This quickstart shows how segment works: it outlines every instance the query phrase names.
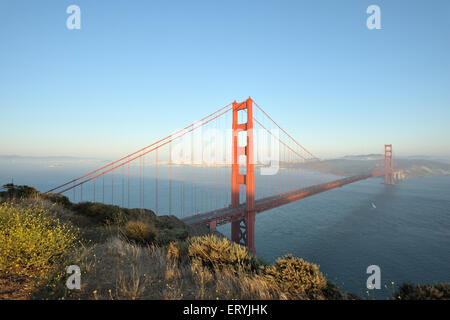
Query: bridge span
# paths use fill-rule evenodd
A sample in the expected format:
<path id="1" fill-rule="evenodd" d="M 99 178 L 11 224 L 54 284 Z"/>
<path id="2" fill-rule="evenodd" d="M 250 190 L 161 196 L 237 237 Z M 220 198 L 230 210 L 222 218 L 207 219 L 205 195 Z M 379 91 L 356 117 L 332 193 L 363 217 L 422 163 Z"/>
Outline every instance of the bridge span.
<path id="1" fill-rule="evenodd" d="M 256 214 L 273 209 L 314 195 L 320 193 L 352 183 L 374 177 L 384 176 L 386 172 L 377 172 L 375 173 L 365 174 L 352 176 L 307 187 L 255 200 L 255 208 L 254 210 Z M 193 225 L 208 225 L 213 230 L 218 226 L 237 221 L 242 220 L 246 213 L 247 208 L 245 203 L 235 207 L 230 206 L 204 213 L 193 215 L 182 219 L 186 224 Z"/>

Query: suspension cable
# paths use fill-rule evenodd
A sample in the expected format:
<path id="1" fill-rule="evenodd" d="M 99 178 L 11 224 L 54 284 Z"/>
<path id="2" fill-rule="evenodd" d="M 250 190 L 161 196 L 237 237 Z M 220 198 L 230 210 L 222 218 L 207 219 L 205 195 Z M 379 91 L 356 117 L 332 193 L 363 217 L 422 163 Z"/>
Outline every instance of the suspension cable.
<path id="1" fill-rule="evenodd" d="M 325 162 L 323 161 L 308 150 L 290 135 L 273 120 L 254 100 L 253 103 L 257 106 L 258 110 L 259 109 L 283 132 L 293 141 L 306 152 L 310 155 L 320 163 L 326 166 L 333 171 L 339 174 L 340 175 L 344 175 L 344 176 L 348 175 L 338 170 L 333 168 Z"/>
<path id="2" fill-rule="evenodd" d="M 233 108 L 228 108 L 228 109 L 219 114 L 212 118 L 206 121 L 201 123 L 197 126 L 192 128 L 173 138 L 151 149 L 146 151 L 141 154 L 130 159 L 124 162 L 100 173 L 94 176 L 84 180 L 67 188 L 63 190 L 58 192 L 58 194 L 61 194 L 71 189 L 94 179 L 109 172 L 114 170 L 119 167 L 122 166 L 139 158 L 146 154 L 147 154 L 162 147 L 162 146 L 166 145 L 199 128 L 205 125 L 215 119 L 230 111 Z"/>
<path id="3" fill-rule="evenodd" d="M 195 122 L 190 125 L 183 128 L 170 135 L 155 142 L 143 148 L 142 148 L 137 151 L 127 155 L 98 169 L 97 169 L 77 178 L 49 190 L 44 193 L 49 193 L 56 190 L 61 188 L 69 184 L 89 176 L 95 173 L 113 165 L 139 153 L 140 152 L 145 150 L 172 137 L 173 136 L 178 134 L 194 126 L 196 123 L 201 122 L 209 118 L 225 109 L 233 104 L 229 102 L 229 104 L 225 106 L 203 118 Z M 61 193 L 63 192 L 58 192 Z"/>

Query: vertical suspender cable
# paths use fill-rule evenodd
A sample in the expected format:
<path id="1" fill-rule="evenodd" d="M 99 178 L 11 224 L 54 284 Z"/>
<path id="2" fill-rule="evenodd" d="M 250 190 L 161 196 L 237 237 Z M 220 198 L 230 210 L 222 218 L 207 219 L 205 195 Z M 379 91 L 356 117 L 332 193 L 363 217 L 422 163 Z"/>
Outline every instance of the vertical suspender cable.
<path id="1" fill-rule="evenodd" d="M 142 162 L 142 195 L 142 207 L 145 208 L 145 155 L 141 158 L 143 159 Z"/>
<path id="2" fill-rule="evenodd" d="M 217 149 L 215 149 L 214 159 L 215 177 L 215 208 L 213 209 L 218 209 L 218 171 L 217 167 L 218 163 L 217 158 L 217 153 L 218 155 Z M 216 127 L 215 140 L 216 148 L 219 144 L 217 143 L 218 137 L 218 120 L 216 120 Z"/>
<path id="3" fill-rule="evenodd" d="M 195 173 L 194 154 L 194 140 L 192 135 L 191 138 L 191 198 L 192 214 L 194 214 L 196 213 L 195 208 L 195 195 L 194 191 L 195 185 Z"/>
<path id="4" fill-rule="evenodd" d="M 169 215 L 173 214 L 172 213 L 172 152 L 171 154 L 172 149 L 172 145 L 170 142 L 169 147 Z"/>
<path id="5" fill-rule="evenodd" d="M 284 149 L 284 157 L 283 155 L 284 161 L 284 177 L 283 182 L 284 180 L 284 186 L 283 191 L 287 191 L 287 187 L 288 177 L 286 174 L 287 168 L 286 149 L 285 147 Z"/>
<path id="6" fill-rule="evenodd" d="M 155 156 L 155 208 L 156 212 L 155 212 L 158 216 L 159 211 L 158 210 L 158 149 L 156 149 Z"/>
<path id="7" fill-rule="evenodd" d="M 185 164 L 184 159 L 184 150 L 183 153 L 183 160 L 181 164 L 181 173 L 182 177 L 181 192 L 181 216 L 183 219 L 184 215 L 184 193 L 185 185 L 184 168 Z"/>
<path id="8" fill-rule="evenodd" d="M 112 183 L 112 197 L 111 204 L 114 205 L 114 170 L 111 171 Z"/>
<path id="9" fill-rule="evenodd" d="M 139 206 L 142 210 L 142 157 L 140 157 L 139 160 Z"/>
<path id="10" fill-rule="evenodd" d="M 124 171 L 125 169 L 123 165 L 122 167 L 122 207 L 124 207 L 125 206 L 124 201 L 125 196 L 124 193 L 125 184 L 124 183 Z"/>
<path id="11" fill-rule="evenodd" d="M 280 145 L 279 154 L 279 173 L 278 171 L 279 178 L 279 192 L 281 195 L 282 191 L 282 187 L 281 189 L 282 181 L 282 175 L 281 171 L 282 163 L 281 156 L 282 154 L 281 147 Z"/>
<path id="12" fill-rule="evenodd" d="M 193 169 L 194 177 L 193 188 L 192 188 L 194 200 L 194 214 L 197 213 L 197 177 L 197 165 L 198 164 L 194 163 Z M 196 162 L 195 160 L 195 156 L 193 161 Z M 195 150 L 194 151 L 195 153 Z"/>

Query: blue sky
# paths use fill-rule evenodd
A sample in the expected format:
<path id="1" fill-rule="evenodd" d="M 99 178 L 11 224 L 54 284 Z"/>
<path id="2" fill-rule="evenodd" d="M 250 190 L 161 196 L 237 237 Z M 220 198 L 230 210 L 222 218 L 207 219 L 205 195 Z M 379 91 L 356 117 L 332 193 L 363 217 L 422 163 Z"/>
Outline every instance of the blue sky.
<path id="1" fill-rule="evenodd" d="M 398 155 L 424 154 L 450 155 L 450 36 L 450 1 L 381 1 L 377 0 L 313 1 L 103 1 L 70 0 L 44 1 L 0 0 L 0 154 L 89 156 L 111 158 L 133 151 L 194 121 L 234 100 L 243 100 L 250 96 L 301 143 L 320 156 L 381 152 L 385 143 L 392 143 Z M 68 30 L 66 9 L 71 3 L 81 7 L 81 30 Z M 368 30 L 366 9 L 371 3 L 381 7 L 381 30 Z"/>

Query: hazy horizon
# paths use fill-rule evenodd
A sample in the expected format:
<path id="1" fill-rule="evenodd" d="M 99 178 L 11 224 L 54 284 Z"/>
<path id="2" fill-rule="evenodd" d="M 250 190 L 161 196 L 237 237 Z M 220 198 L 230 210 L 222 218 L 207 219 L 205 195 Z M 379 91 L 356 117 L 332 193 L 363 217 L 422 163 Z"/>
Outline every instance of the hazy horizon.
<path id="1" fill-rule="evenodd" d="M 0 158 L 26 158 L 31 159 L 66 160 L 88 160 L 104 162 L 107 161 L 114 161 L 128 154 L 124 154 L 118 155 L 114 158 L 110 157 L 109 158 L 103 157 L 88 156 L 66 155 L 37 155 L 15 154 L 0 154 Z M 447 160 L 450 159 L 450 154 L 406 154 L 404 155 L 394 155 L 398 158 L 413 158 L 428 159 L 426 158 L 435 159 L 443 159 Z M 383 156 L 383 153 L 369 153 L 367 154 L 346 154 L 326 157 L 322 157 L 323 160 L 329 160 L 349 157 L 353 157 L 375 155 Z"/>

